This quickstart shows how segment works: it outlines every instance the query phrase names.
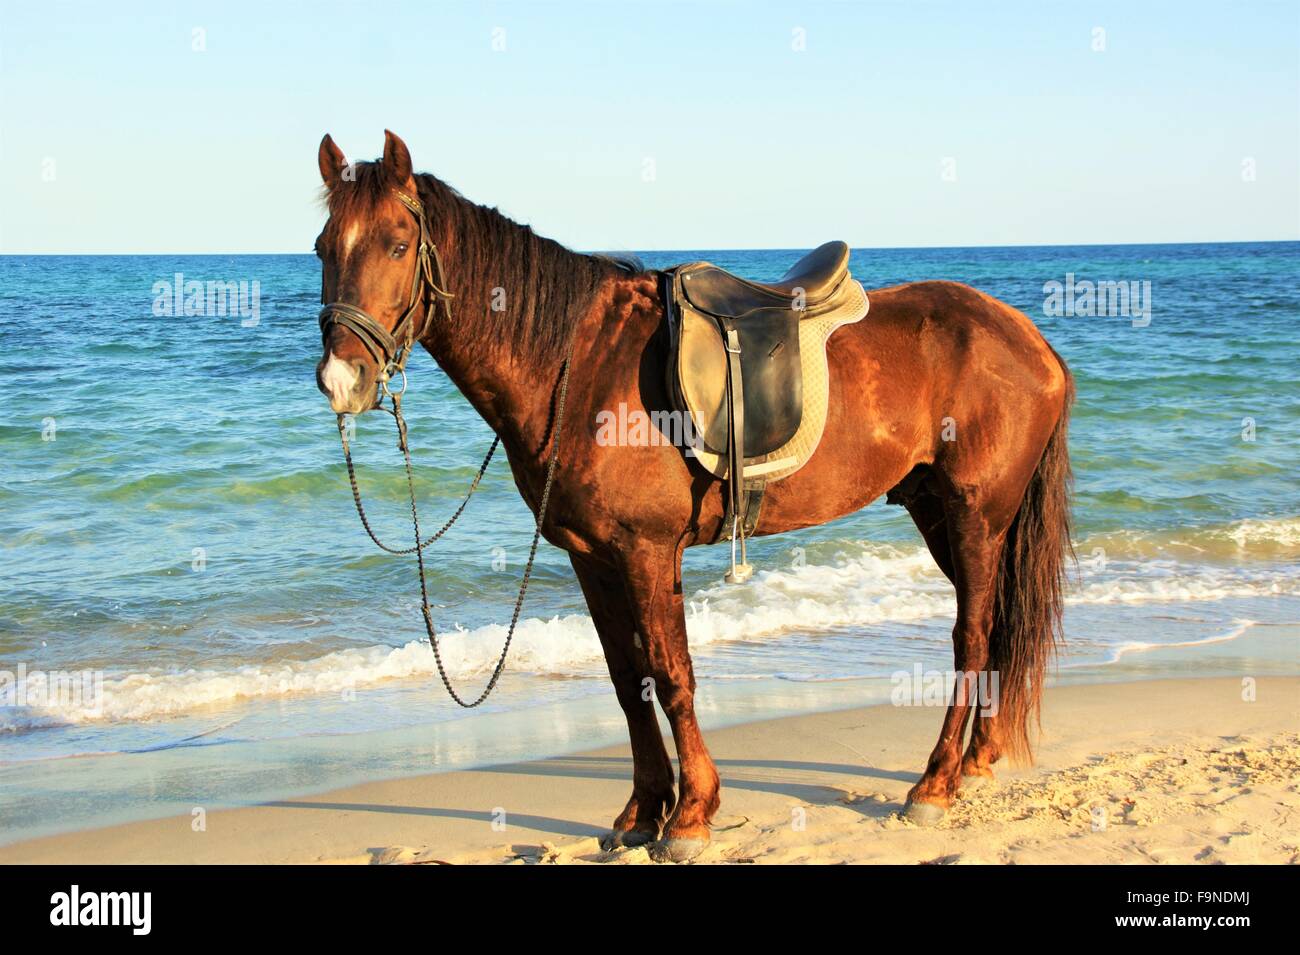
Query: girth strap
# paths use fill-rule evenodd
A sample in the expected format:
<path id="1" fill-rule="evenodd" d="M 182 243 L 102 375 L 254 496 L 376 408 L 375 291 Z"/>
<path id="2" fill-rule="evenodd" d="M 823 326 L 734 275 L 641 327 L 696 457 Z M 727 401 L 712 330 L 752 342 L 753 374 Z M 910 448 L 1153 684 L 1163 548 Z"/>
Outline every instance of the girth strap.
<path id="1" fill-rule="evenodd" d="M 745 511 L 745 493 L 743 476 L 745 459 L 744 446 L 744 412 L 743 379 L 741 371 L 741 347 L 737 331 L 724 325 L 725 347 L 728 355 L 727 384 L 728 391 L 727 400 L 730 434 L 728 444 L 729 463 L 728 468 L 729 493 L 730 502 L 734 515 L 743 515 Z"/>
<path id="2" fill-rule="evenodd" d="M 728 360 L 727 369 L 726 394 L 729 428 L 728 453 L 728 513 L 730 522 L 731 548 L 731 570 L 724 578 L 730 583 L 743 583 L 752 573 L 752 567 L 748 565 L 745 544 L 749 505 L 749 492 L 745 485 L 744 408 L 743 381 L 741 357 L 742 351 L 739 334 L 730 320 L 718 318 L 719 329 L 722 333 Z"/>

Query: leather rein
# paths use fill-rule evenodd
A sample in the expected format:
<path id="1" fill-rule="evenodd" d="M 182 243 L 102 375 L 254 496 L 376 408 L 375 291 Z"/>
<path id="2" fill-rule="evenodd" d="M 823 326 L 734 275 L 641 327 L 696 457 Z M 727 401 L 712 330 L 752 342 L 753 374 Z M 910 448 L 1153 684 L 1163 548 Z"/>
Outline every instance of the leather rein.
<path id="1" fill-rule="evenodd" d="M 441 258 L 431 238 L 425 211 L 419 200 L 395 189 L 394 194 L 415 217 L 421 232 L 409 303 L 391 332 L 360 307 L 341 301 L 325 303 L 318 314 L 323 346 L 335 325 L 354 333 L 381 368 L 375 407 L 392 415 L 396 423 L 399 449 L 403 452 L 415 545 L 399 549 L 383 543 L 371 528 L 363 506 L 350 450 L 346 415 L 338 414 L 338 426 L 354 503 L 366 534 L 381 549 L 394 555 L 416 554 L 423 620 L 441 680 L 451 698 L 463 708 L 477 707 L 488 698 L 501 676 L 522 609 L 546 515 L 558 459 L 559 441 L 565 410 L 573 345 L 571 341 L 562 366 L 550 456 L 543 492 L 538 506 L 536 526 L 503 648 L 487 684 L 477 698 L 467 703 L 450 683 L 442 658 L 429 604 L 423 550 L 444 535 L 462 514 L 482 479 L 501 439 L 495 437 L 461 504 L 437 532 L 421 540 L 407 430 L 400 403 L 407 386 L 405 367 L 415 343 L 421 341 L 429 330 L 440 302 L 450 323 L 452 294 L 447 290 Z M 415 318 L 427 296 L 428 307 L 417 332 Z M 401 374 L 402 388 L 395 392 L 388 388 L 394 374 Z M 391 400 L 391 409 L 383 406 L 385 396 Z"/>

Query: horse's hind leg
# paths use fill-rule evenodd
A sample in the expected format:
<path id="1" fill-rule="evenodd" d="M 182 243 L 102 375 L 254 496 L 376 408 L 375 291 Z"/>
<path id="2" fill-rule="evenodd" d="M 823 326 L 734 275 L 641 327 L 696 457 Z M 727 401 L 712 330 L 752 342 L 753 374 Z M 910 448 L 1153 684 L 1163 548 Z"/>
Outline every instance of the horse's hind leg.
<path id="1" fill-rule="evenodd" d="M 970 741 L 962 763 L 962 784 L 968 786 L 976 786 L 990 782 L 995 777 L 991 766 L 1003 755 L 998 740 L 997 715 L 979 713 L 974 722 Z"/>
<path id="2" fill-rule="evenodd" d="M 915 492 L 902 501 L 920 532 L 939 569 L 955 584 L 955 574 L 944 505 L 933 478 L 922 482 Z M 971 737 L 961 768 L 961 785 L 981 784 L 993 777 L 992 765 L 1001 756 L 995 717 L 982 709 L 973 717 Z"/>
<path id="3" fill-rule="evenodd" d="M 948 535 L 947 520 L 943 501 L 939 494 L 934 477 L 926 475 L 919 483 L 915 490 L 900 499 L 906 508 L 926 543 L 929 550 L 938 567 L 950 581 L 954 581 L 953 561 Z"/>
<path id="4" fill-rule="evenodd" d="M 674 803 L 674 775 L 655 713 L 653 700 L 644 694 L 642 681 L 648 674 L 644 651 L 637 649 L 631 609 L 626 597 L 621 576 L 575 556 L 570 556 L 602 644 L 610 675 L 627 721 L 633 757 L 633 791 L 625 807 L 615 820 L 611 832 L 603 841 L 604 847 L 644 845 L 658 839 L 661 827 Z"/>
<path id="5" fill-rule="evenodd" d="M 946 712 L 939 740 L 932 752 L 923 776 L 908 794 L 906 816 L 923 826 L 939 821 L 961 784 L 962 752 L 968 716 L 977 699 L 978 682 L 987 665 L 999 566 L 1006 527 L 989 526 L 987 514 L 963 497 L 950 494 L 943 502 L 950 569 L 936 554 L 936 559 L 953 581 L 957 595 L 957 617 L 953 632 L 956 682 L 952 698 Z M 936 546 L 934 530 L 925 536 L 933 554 Z M 933 509 L 926 513 L 922 504 L 923 516 L 933 517 Z"/>

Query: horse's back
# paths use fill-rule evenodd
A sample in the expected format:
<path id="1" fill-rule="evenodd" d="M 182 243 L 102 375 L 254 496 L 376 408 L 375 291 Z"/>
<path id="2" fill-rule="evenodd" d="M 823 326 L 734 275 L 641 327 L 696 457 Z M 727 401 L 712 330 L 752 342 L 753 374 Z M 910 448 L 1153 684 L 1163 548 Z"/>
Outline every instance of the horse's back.
<path id="1" fill-rule="evenodd" d="M 817 451 L 803 470 L 769 488 L 763 531 L 770 532 L 817 523 L 848 513 L 883 495 L 919 465 L 947 465 L 970 476 L 990 466 L 983 459 L 974 468 L 971 453 L 1035 457 L 1063 410 L 1068 372 L 1032 322 L 1023 313 L 969 286 L 949 281 L 929 281 L 871 290 L 869 315 L 861 322 L 836 330 L 829 342 L 830 395 L 827 424 Z"/>
<path id="2" fill-rule="evenodd" d="M 913 373 L 924 373 L 929 380 L 963 380 L 966 385 L 974 384 L 968 376 L 975 375 L 994 385 L 999 378 L 1011 376 L 1024 387 L 1036 387 L 1047 393 L 1062 391 L 1067 374 L 1063 364 L 1032 320 L 1020 310 L 971 286 L 954 281 L 923 281 L 873 290 L 869 294 L 871 308 L 867 321 L 852 329 L 866 349 L 888 353 L 902 351 Z"/>

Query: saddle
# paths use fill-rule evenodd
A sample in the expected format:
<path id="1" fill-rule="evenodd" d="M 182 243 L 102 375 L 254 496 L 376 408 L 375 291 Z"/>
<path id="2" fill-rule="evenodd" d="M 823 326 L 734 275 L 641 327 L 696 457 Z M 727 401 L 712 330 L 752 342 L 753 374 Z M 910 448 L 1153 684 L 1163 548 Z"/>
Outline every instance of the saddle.
<path id="1" fill-rule="evenodd" d="M 862 320 L 870 307 L 864 289 L 849 273 L 847 244 L 827 242 L 798 260 L 778 281 L 768 284 L 753 282 L 706 262 L 685 263 L 669 271 L 666 296 L 670 347 L 667 381 L 671 402 L 684 419 L 687 450 L 707 471 L 728 481 L 727 512 L 717 540 L 727 537 L 732 541 L 732 568 L 726 580 L 740 583 L 753 573 L 745 558 L 745 540 L 757 527 L 765 486 L 797 472 L 815 452 L 825 427 L 829 389 L 826 343 L 835 328 Z"/>

